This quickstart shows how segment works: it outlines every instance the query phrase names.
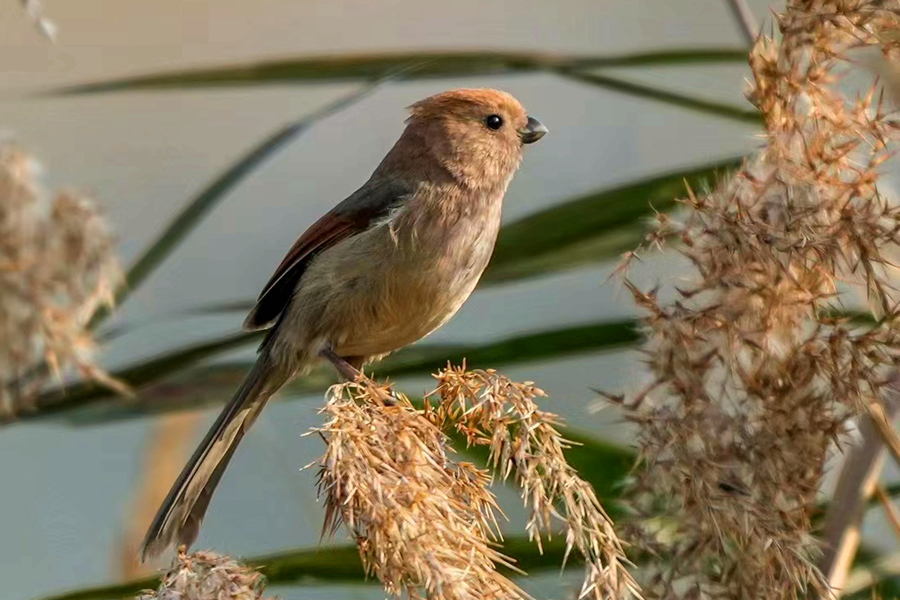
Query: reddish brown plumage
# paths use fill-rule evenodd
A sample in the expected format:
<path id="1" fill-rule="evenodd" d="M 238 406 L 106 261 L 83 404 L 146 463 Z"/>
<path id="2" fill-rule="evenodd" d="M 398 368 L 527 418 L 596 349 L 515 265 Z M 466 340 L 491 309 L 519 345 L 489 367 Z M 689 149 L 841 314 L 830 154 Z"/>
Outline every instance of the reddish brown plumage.
<path id="1" fill-rule="evenodd" d="M 412 173 L 439 180 L 448 172 L 453 178 L 455 183 L 464 187 L 482 189 L 506 184 L 520 161 L 522 143 L 519 132 L 526 128 L 528 116 L 521 104 L 507 92 L 485 89 L 457 89 L 432 96 L 410 106 L 411 115 L 407 121 L 407 129 L 376 171 L 386 175 Z M 485 117 L 496 114 L 504 120 L 504 126 L 496 131 L 489 130 L 484 123 Z"/>
<path id="2" fill-rule="evenodd" d="M 423 338 L 451 318 L 470 295 L 489 261 L 499 228 L 502 198 L 521 160 L 522 144 L 538 140 L 546 131 L 511 95 L 501 91 L 464 89 L 436 95 L 412 105 L 406 129 L 367 182 L 304 233 L 274 273 L 244 325 L 252 329 L 273 327 L 261 349 L 257 365 L 186 467 L 152 525 L 145 542 L 145 553 L 154 554 L 173 541 L 192 544 L 210 496 L 239 440 L 270 397 L 282 384 L 305 371 L 327 351 L 358 366 Z"/>

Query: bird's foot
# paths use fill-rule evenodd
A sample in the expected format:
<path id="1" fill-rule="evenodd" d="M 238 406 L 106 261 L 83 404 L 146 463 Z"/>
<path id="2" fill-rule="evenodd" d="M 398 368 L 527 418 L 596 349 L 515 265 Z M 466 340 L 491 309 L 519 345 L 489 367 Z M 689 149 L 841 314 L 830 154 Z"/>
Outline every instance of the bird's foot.
<path id="1" fill-rule="evenodd" d="M 331 348 L 326 346 L 320 352 L 320 356 L 328 360 L 335 368 L 340 376 L 346 380 L 352 382 L 361 382 L 365 377 L 361 370 L 357 368 L 342 357 L 338 356 Z"/>
<path id="2" fill-rule="evenodd" d="M 356 383 L 367 384 L 370 389 L 373 390 L 378 397 L 385 405 L 392 406 L 396 404 L 396 401 L 389 389 L 384 389 L 376 383 L 370 382 L 360 368 L 358 368 L 342 357 L 336 354 L 332 348 L 326 346 L 320 352 L 320 356 L 328 360 L 335 368 L 340 376 L 347 381 Z"/>

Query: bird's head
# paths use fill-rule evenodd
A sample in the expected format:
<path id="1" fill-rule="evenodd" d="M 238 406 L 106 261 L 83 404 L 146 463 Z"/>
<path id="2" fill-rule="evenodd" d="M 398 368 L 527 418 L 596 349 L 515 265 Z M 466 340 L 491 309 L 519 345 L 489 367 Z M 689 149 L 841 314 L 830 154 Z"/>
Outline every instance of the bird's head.
<path id="1" fill-rule="evenodd" d="M 479 187 L 505 186 L 515 171 L 521 159 L 523 145 L 535 142 L 549 131 L 536 119 L 529 116 L 521 104 L 507 92 L 489 89 L 457 89 L 431 96 L 412 105 L 405 136 L 432 159 L 438 162 L 464 184 Z"/>

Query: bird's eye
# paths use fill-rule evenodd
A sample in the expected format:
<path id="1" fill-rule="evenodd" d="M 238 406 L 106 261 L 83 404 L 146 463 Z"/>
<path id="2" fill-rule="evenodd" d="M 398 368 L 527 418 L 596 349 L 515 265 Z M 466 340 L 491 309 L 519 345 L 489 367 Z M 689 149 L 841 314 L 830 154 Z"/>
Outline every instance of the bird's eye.
<path id="1" fill-rule="evenodd" d="M 485 118 L 485 124 L 489 129 L 494 130 L 498 130 L 503 126 L 503 119 L 499 115 L 493 114 Z"/>

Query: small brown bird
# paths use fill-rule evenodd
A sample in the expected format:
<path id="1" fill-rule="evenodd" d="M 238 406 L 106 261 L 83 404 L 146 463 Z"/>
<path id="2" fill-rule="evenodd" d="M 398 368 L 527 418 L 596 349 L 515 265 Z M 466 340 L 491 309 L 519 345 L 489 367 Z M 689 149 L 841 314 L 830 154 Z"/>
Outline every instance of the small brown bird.
<path id="1" fill-rule="evenodd" d="M 269 398 L 291 379 L 303 374 L 322 358 L 330 361 L 344 378 L 355 379 L 363 365 L 424 337 L 451 319 L 472 292 L 490 260 L 500 225 L 502 199 L 522 157 L 522 146 L 543 138 L 548 129 L 526 112 L 517 100 L 505 92 L 486 89 L 458 89 L 436 95 L 414 104 L 404 132 L 365 184 L 319 220 L 298 239 L 263 290 L 243 326 L 248 330 L 270 329 L 260 347 L 257 362 L 182 471 L 152 523 L 142 546 L 142 558 L 157 555 L 171 544 L 193 544 L 210 499 L 236 447 Z"/>

